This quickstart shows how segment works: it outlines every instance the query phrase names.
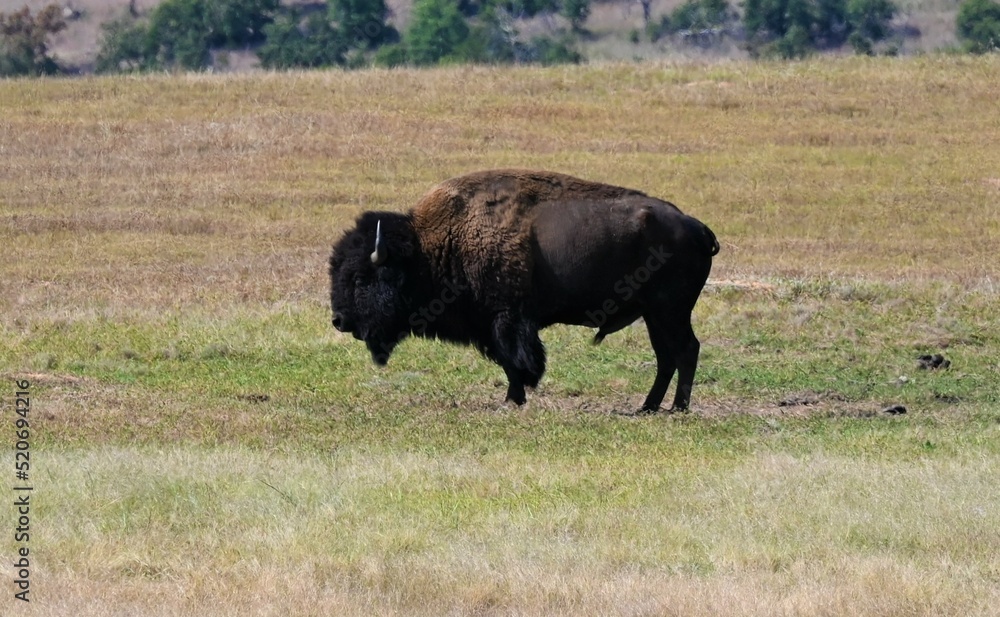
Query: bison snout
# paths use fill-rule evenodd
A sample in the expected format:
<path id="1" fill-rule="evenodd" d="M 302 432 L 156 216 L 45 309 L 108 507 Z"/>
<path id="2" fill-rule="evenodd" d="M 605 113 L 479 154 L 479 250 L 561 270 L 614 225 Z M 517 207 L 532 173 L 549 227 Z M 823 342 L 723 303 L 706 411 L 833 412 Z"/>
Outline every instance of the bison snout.
<path id="1" fill-rule="evenodd" d="M 347 321 L 342 315 L 338 313 L 333 313 L 332 323 L 333 327 L 342 332 L 346 332 L 350 330 L 350 326 Z"/>

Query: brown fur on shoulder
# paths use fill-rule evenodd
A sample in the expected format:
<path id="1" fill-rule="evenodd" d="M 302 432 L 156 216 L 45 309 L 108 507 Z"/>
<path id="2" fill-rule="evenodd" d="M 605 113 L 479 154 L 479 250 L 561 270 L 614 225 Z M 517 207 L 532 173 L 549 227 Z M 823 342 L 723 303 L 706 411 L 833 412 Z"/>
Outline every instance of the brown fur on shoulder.
<path id="1" fill-rule="evenodd" d="M 413 224 L 435 276 L 467 284 L 475 296 L 490 303 L 515 301 L 521 293 L 527 293 L 531 284 L 531 228 L 534 218 L 531 211 L 536 204 L 558 200 L 581 199 L 594 200 L 646 195 L 638 191 L 585 180 L 553 172 L 518 169 L 501 169 L 476 172 L 447 180 L 430 190 L 412 210 Z M 500 288 L 512 295 L 507 298 L 489 298 Z"/>

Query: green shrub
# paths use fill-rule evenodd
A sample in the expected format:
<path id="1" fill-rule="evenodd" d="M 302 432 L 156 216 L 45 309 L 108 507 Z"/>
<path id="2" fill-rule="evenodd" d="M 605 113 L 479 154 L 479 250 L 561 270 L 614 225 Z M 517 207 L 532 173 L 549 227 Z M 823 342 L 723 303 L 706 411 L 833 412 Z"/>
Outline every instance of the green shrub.
<path id="1" fill-rule="evenodd" d="M 672 31 L 672 26 L 669 15 L 662 15 L 659 21 L 651 21 L 647 23 L 645 28 L 646 34 L 650 41 L 654 43 L 664 36 L 670 34 Z"/>
<path id="2" fill-rule="evenodd" d="M 1000 49 L 1000 3 L 992 0 L 966 0 L 960 7 L 956 20 L 957 34 L 962 39 L 967 50 L 973 53 L 984 53 Z"/>
<path id="3" fill-rule="evenodd" d="M 561 13 L 570 23 L 572 28 L 576 31 L 581 30 L 590 13 L 590 0 L 562 0 Z"/>
<path id="4" fill-rule="evenodd" d="M 416 0 L 413 5 L 412 20 L 406 34 L 405 40 L 408 60 L 417 65 L 428 65 L 437 63 L 453 54 L 469 35 L 469 27 L 455 3 L 451 0 Z"/>
<path id="5" fill-rule="evenodd" d="M 152 14 L 148 32 L 149 48 L 154 55 L 152 62 L 155 66 L 167 68 L 176 67 L 192 70 L 202 69 L 208 65 L 210 57 L 210 43 L 214 35 L 210 13 L 205 0 L 166 0 L 155 8 Z"/>
<path id="6" fill-rule="evenodd" d="M 345 64 L 348 47 L 341 32 L 334 28 L 323 13 L 315 13 L 303 21 L 299 13 L 294 12 L 278 17 L 275 21 L 264 27 L 266 42 L 257 50 L 262 67 L 276 69 L 325 67 Z"/>
<path id="7" fill-rule="evenodd" d="M 408 63 L 407 51 L 405 45 L 401 43 L 382 45 L 375 53 L 373 59 L 373 63 L 377 66 L 386 67 L 390 68 L 404 65 Z"/>
<path id="8" fill-rule="evenodd" d="M 146 23 L 127 17 L 112 21 L 102 27 L 103 34 L 97 62 L 97 71 L 102 72 L 178 68 L 197 70 L 208 66 L 212 48 L 247 46 L 265 41 L 267 28 L 279 8 L 279 0 L 165 0 L 154 9 Z"/>
<path id="9" fill-rule="evenodd" d="M 688 0 L 676 8 L 670 16 L 669 22 L 674 32 L 685 30 L 701 30 L 724 26 L 732 17 L 732 10 L 727 0 Z"/>
<path id="10" fill-rule="evenodd" d="M 755 40 L 769 40 L 778 39 L 785 36 L 791 27 L 796 24 L 808 26 L 812 21 L 811 12 L 808 5 L 808 0 L 744 0 L 744 24 L 748 37 Z"/>
<path id="11" fill-rule="evenodd" d="M 830 48 L 842 45 L 847 39 L 851 30 L 848 3 L 852 0 L 814 0 L 809 9 L 814 36 L 813 40 L 816 47 L 821 48 Z"/>
<path id="12" fill-rule="evenodd" d="M 96 60 L 96 72 L 101 73 L 141 71 L 151 69 L 155 55 L 155 49 L 150 49 L 150 41 L 147 25 L 128 15 L 103 24 L 100 48 Z"/>
<path id="13" fill-rule="evenodd" d="M 872 42 L 881 41 L 889 35 L 889 23 L 896 13 L 896 7 L 891 0 L 848 0 L 847 7 L 848 21 L 852 35 L 856 33 Z"/>
<path id="14" fill-rule="evenodd" d="M 388 10 L 384 0 L 331 0 L 325 13 L 314 13 L 304 20 L 297 10 L 279 17 L 270 25 L 265 28 L 266 42 L 257 52 L 263 66 L 277 69 L 297 67 L 309 68 L 331 66 L 345 66 L 349 68 L 358 68 L 369 65 L 371 61 L 370 51 L 399 42 L 399 33 L 387 23 Z M 396 54 L 392 59 L 393 63 L 405 63 L 405 49 L 398 47 L 402 55 Z M 386 55 L 378 62 L 386 62 L 390 59 Z"/>
<path id="15" fill-rule="evenodd" d="M 444 62 L 507 63 L 521 62 L 550 64 L 582 61 L 582 57 L 573 47 L 571 37 L 565 36 L 560 38 L 540 37 L 526 44 L 517 40 L 517 34 L 511 26 L 512 18 L 559 10 L 568 18 L 575 29 L 579 29 L 589 14 L 590 0 L 465 0 L 457 3 L 452 0 L 415 0 L 410 25 L 405 34 L 403 44 L 375 53 L 375 63 L 384 66 L 393 66 L 403 63 L 426 65 Z M 470 23 L 465 16 L 474 16 Z"/>
<path id="16" fill-rule="evenodd" d="M 774 49 L 781 57 L 788 59 L 802 58 L 810 54 L 815 49 L 811 43 L 810 34 L 806 27 L 800 24 L 796 23 L 779 39 L 775 42 Z"/>
<path id="17" fill-rule="evenodd" d="M 214 47 L 233 47 L 259 43 L 265 39 L 264 27 L 272 22 L 279 8 L 279 0 L 206 0 L 209 17 L 209 25 L 214 31 L 210 41 Z"/>
<path id="18" fill-rule="evenodd" d="M 725 27 L 737 17 L 728 0 L 688 0 L 675 8 L 671 15 L 663 15 L 659 22 L 648 22 L 647 27 L 647 34 L 653 42 L 666 35 L 685 32 L 697 32 Z"/>
<path id="19" fill-rule="evenodd" d="M 578 64 L 583 60 L 583 56 L 575 50 L 572 37 L 566 36 L 555 38 L 542 36 L 532 40 L 530 45 L 526 51 L 526 61 L 544 65 L 567 64 Z"/>
<path id="20" fill-rule="evenodd" d="M 48 54 L 47 37 L 64 29 L 66 25 L 62 17 L 62 8 L 54 4 L 44 8 L 34 16 L 27 6 L 16 12 L 8 14 L 0 13 L 0 76 L 34 76 L 55 74 L 60 70 L 57 64 Z"/>
<path id="21" fill-rule="evenodd" d="M 553 13 L 559 10 L 560 4 L 560 0 L 481 0 L 480 4 L 487 8 L 498 8 L 503 10 L 514 17 L 519 18 L 532 17 L 540 13 Z"/>
<path id="22" fill-rule="evenodd" d="M 492 19 L 487 19 L 480 23 L 472 26 L 468 36 L 455 49 L 449 57 L 450 61 L 468 62 L 488 64 L 507 64 L 517 62 L 523 59 L 523 45 L 517 42 L 513 37 L 513 32 L 504 29 L 500 23 Z"/>
<path id="23" fill-rule="evenodd" d="M 871 56 L 875 55 L 874 47 L 871 40 L 863 35 L 859 32 L 855 30 L 848 38 L 848 42 L 852 47 L 856 54 L 861 55 L 866 55 Z"/>
<path id="24" fill-rule="evenodd" d="M 815 50 L 838 47 L 848 41 L 858 53 L 873 53 L 873 43 L 888 37 L 889 23 L 897 10 L 892 0 L 746 0 L 744 4 L 744 23 L 751 55 L 775 55 L 787 58 L 801 57 Z"/>
<path id="25" fill-rule="evenodd" d="M 400 34 L 390 25 L 386 22 L 389 12 L 384 0 L 331 0 L 328 9 L 330 19 L 334 22 L 351 48 L 362 49 L 374 49 L 381 45 L 397 42 Z"/>

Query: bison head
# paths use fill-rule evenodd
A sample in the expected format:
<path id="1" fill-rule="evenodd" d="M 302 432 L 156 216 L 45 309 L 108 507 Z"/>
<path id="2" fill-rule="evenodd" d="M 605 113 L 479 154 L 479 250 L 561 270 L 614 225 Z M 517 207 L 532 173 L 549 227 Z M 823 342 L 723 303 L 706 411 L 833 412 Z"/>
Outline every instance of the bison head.
<path id="1" fill-rule="evenodd" d="M 415 274 L 418 270 L 418 242 L 409 217 L 398 213 L 368 212 L 357 219 L 355 228 L 347 231 L 333 249 L 329 264 L 331 289 L 332 324 L 338 331 L 351 333 L 356 338 L 365 342 L 375 363 L 382 365 L 386 364 L 393 349 L 409 332 L 408 317 L 412 310 L 414 294 L 418 291 Z"/>

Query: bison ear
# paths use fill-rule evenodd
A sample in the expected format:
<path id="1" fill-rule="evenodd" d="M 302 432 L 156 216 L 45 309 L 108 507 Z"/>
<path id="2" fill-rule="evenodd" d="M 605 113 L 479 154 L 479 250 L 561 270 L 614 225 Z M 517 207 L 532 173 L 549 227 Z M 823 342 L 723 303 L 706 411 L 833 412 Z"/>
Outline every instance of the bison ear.
<path id="1" fill-rule="evenodd" d="M 381 233 L 381 222 L 378 220 L 376 232 L 375 249 L 371 254 L 370 258 L 373 264 L 377 266 L 385 262 L 388 256 L 384 243 L 383 237 Z"/>

